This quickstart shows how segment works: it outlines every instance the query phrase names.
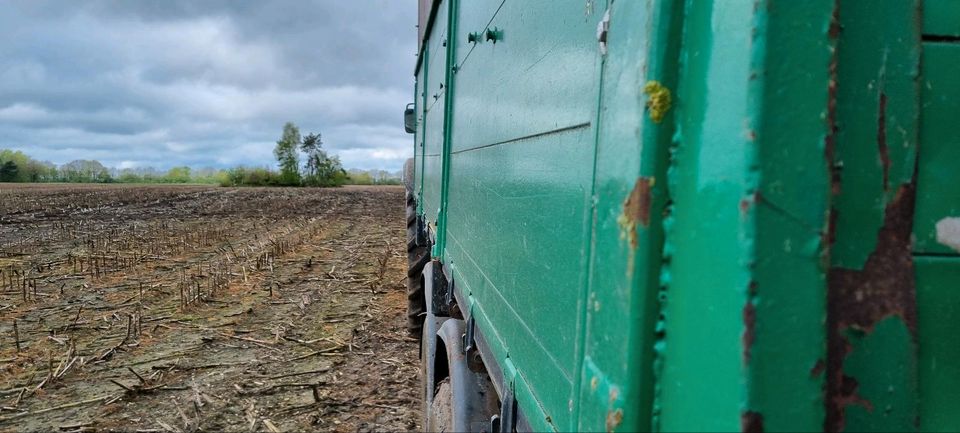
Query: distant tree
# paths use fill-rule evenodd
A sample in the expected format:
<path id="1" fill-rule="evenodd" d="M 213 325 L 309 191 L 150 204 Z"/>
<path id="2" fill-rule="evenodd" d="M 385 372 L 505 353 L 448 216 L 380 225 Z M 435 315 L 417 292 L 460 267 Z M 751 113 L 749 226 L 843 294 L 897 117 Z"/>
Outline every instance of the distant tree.
<path id="1" fill-rule="evenodd" d="M 174 183 L 189 183 L 191 180 L 191 171 L 190 167 L 183 166 L 181 167 L 176 167 L 172 168 L 167 172 L 166 177 L 167 182 Z"/>
<path id="2" fill-rule="evenodd" d="M 374 169 L 370 170 L 352 169 L 348 173 L 348 179 L 346 183 L 356 185 L 397 185 L 401 184 L 403 171 L 393 172 L 393 173 L 383 170 Z"/>
<path id="3" fill-rule="evenodd" d="M 372 185 L 374 182 L 372 176 L 368 172 L 361 170 L 357 169 L 353 169 L 348 172 L 348 183 L 354 185 Z"/>
<path id="4" fill-rule="evenodd" d="M 102 165 L 99 161 L 93 160 L 74 160 L 60 167 L 60 173 L 62 181 L 78 183 L 106 183 L 112 181 L 108 169 Z"/>
<path id="5" fill-rule="evenodd" d="M 41 161 L 31 160 L 28 165 L 29 179 L 30 182 L 52 182 L 57 180 L 57 166 L 51 162 L 47 161 Z"/>
<path id="6" fill-rule="evenodd" d="M 305 175 L 304 183 L 308 185 L 317 184 L 317 173 L 321 158 L 322 150 L 322 142 L 321 135 L 311 133 L 304 137 L 300 146 L 300 150 L 306 154 Z"/>
<path id="7" fill-rule="evenodd" d="M 0 182 L 13 182 L 17 180 L 17 176 L 19 172 L 19 167 L 14 161 L 10 160 L 0 165 Z"/>
<path id="8" fill-rule="evenodd" d="M 318 186 L 339 186 L 344 184 L 347 179 L 347 173 L 343 168 L 338 156 L 329 157 L 326 153 L 321 151 L 322 155 L 318 161 L 317 174 L 317 180 Z"/>
<path id="9" fill-rule="evenodd" d="M 144 177 L 140 174 L 135 169 L 131 168 L 120 169 L 117 174 L 116 178 L 118 182 L 123 183 L 145 183 Z"/>
<path id="10" fill-rule="evenodd" d="M 303 181 L 304 185 L 311 186 L 339 186 L 344 184 L 348 177 L 341 164 L 339 158 L 335 156 L 331 157 L 322 148 L 322 142 L 321 135 L 311 133 L 304 137 L 300 148 L 306 155 L 305 174 Z"/>
<path id="11" fill-rule="evenodd" d="M 280 140 L 276 142 L 276 146 L 274 150 L 274 154 L 280 166 L 280 182 L 284 185 L 300 185 L 299 160 L 297 150 L 301 143 L 301 138 L 299 130 L 297 126 L 291 122 L 287 122 L 284 126 L 282 135 Z"/>

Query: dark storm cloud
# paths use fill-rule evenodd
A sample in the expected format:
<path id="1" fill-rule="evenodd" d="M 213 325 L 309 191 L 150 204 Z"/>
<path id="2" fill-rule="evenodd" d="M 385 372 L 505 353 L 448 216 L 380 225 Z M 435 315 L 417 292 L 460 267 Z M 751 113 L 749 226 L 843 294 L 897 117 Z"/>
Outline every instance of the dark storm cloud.
<path id="1" fill-rule="evenodd" d="M 143 1 L 25 1 L 6 3 L 0 15 L 0 101 L 0 148 L 16 148 L 39 158 L 61 163 L 77 158 L 97 158 L 110 165 L 167 167 L 179 164 L 216 165 L 271 163 L 271 150 L 284 121 L 295 121 L 304 132 L 323 132 L 325 146 L 341 155 L 347 167 L 398 169 L 411 151 L 411 139 L 400 127 L 400 110 L 411 97 L 416 31 L 415 3 L 397 0 L 317 1 Z"/>

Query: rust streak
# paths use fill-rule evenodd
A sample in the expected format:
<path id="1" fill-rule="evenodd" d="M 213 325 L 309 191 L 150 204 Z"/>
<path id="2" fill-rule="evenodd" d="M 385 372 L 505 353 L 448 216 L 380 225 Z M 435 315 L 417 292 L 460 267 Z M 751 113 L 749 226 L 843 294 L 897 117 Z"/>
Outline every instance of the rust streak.
<path id="1" fill-rule="evenodd" d="M 826 368 L 826 364 L 823 359 L 818 359 L 814 366 L 811 369 L 810 374 L 812 378 L 816 378 L 822 375 Z"/>
<path id="2" fill-rule="evenodd" d="M 756 291 L 756 287 L 757 283 L 755 281 L 750 284 L 748 299 L 743 308 L 742 313 L 742 319 L 744 324 L 744 328 L 742 336 L 742 362 L 744 366 L 748 366 L 750 362 L 752 349 L 755 339 L 756 305 L 755 307 Z"/>
<path id="3" fill-rule="evenodd" d="M 655 180 L 651 177 L 640 177 L 637 180 L 633 189 L 623 204 L 623 212 L 618 221 L 625 237 L 629 239 L 631 247 L 638 248 L 638 242 L 636 230 L 638 224 L 644 227 L 649 226 L 652 188 Z"/>
<path id="4" fill-rule="evenodd" d="M 880 161 L 882 165 L 883 173 L 883 185 L 884 191 L 889 191 L 889 177 L 891 164 L 887 140 L 886 110 L 887 102 L 887 95 L 881 92 L 879 96 L 878 121 L 877 139 Z"/>
<path id="5" fill-rule="evenodd" d="M 652 178 L 646 177 L 642 177 L 637 180 L 634 188 L 624 206 L 624 212 L 633 220 L 638 222 L 645 227 L 649 225 L 650 217 Z"/>
<path id="6" fill-rule="evenodd" d="M 839 0 L 834 3 L 833 15 L 828 33 L 829 38 L 834 41 L 833 50 L 828 69 L 829 77 L 827 89 L 828 96 L 826 125 L 828 130 L 825 139 L 825 155 L 827 166 L 831 176 L 831 191 L 833 195 L 838 195 L 841 190 L 841 174 L 840 167 L 835 158 L 835 150 L 837 129 L 836 120 L 838 87 L 837 82 L 837 69 L 838 59 L 836 43 L 841 30 L 839 18 Z"/>

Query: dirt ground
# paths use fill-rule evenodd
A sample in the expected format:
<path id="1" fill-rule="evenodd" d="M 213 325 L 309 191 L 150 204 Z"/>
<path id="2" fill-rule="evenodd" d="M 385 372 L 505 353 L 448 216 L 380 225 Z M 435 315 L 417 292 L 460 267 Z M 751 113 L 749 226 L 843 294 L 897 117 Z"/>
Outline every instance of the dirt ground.
<path id="1" fill-rule="evenodd" d="M 410 430 L 419 428 L 417 343 L 404 332 L 405 242 L 402 187 L 353 187 L 334 189 L 239 189 L 185 186 L 150 186 L 0 185 L 0 431 L 335 431 Z"/>

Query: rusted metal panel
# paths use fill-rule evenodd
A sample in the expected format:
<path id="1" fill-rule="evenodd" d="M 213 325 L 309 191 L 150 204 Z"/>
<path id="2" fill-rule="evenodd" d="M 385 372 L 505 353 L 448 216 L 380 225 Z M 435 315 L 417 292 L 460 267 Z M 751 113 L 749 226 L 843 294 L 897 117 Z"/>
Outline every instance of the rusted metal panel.
<path id="1" fill-rule="evenodd" d="M 919 125 L 920 5 L 917 1 L 887 0 L 872 2 L 844 0 L 838 1 L 838 32 L 836 110 L 836 128 L 831 155 L 834 168 L 829 285 L 826 431 L 876 431 L 880 429 L 907 431 L 916 429 L 918 395 L 916 364 L 916 305 L 911 242 L 916 185 L 916 161 Z"/>

